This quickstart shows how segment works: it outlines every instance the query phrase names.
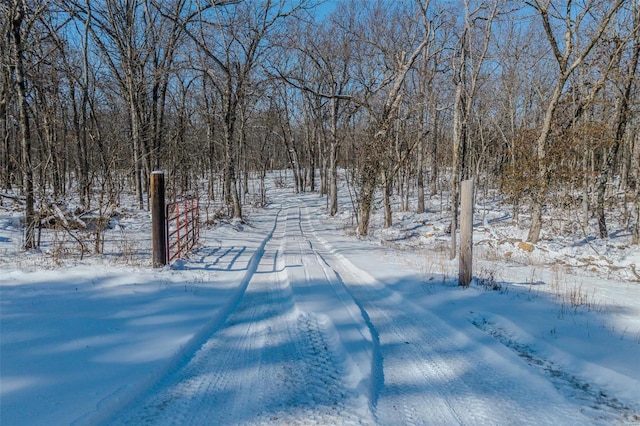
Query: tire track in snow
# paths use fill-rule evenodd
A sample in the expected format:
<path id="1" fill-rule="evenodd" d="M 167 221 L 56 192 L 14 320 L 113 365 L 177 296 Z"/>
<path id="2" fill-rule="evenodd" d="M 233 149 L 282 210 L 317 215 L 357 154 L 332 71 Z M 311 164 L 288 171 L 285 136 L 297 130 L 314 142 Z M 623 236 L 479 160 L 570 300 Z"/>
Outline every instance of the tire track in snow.
<path id="1" fill-rule="evenodd" d="M 297 320 L 297 337 L 299 344 L 294 354 L 298 361 L 288 363 L 287 374 L 292 375 L 291 369 L 295 368 L 296 372 L 286 381 L 291 397 L 279 405 L 276 409 L 262 415 L 256 424 L 316 424 L 320 425 L 337 424 L 372 424 L 371 417 L 352 403 L 354 395 L 352 391 L 346 388 L 343 382 L 345 373 L 333 350 L 324 321 L 313 314 L 299 313 Z"/>
<path id="2" fill-rule="evenodd" d="M 275 213 L 271 230 L 262 241 L 247 263 L 247 269 L 235 292 L 223 308 L 183 346 L 169 362 L 166 367 L 160 370 L 142 383 L 138 383 L 100 403 L 95 412 L 81 418 L 75 424 L 115 424 L 122 416 L 123 412 L 129 415 L 131 410 L 145 400 L 150 394 L 159 393 L 163 388 L 168 386 L 167 379 L 176 375 L 190 363 L 196 357 L 198 352 L 209 343 L 208 341 L 223 325 L 225 321 L 238 307 L 243 299 L 250 282 L 255 275 L 262 260 L 265 255 L 266 247 L 273 239 L 281 219 L 282 208 L 280 207 Z M 215 248 L 212 253 L 216 254 L 219 248 Z M 228 254 L 229 250 L 222 256 Z"/>
<path id="3" fill-rule="evenodd" d="M 346 311 L 350 302 L 329 289 L 334 286 L 301 231 L 299 212 L 290 216 L 288 211 L 278 219 L 269 239 L 263 246 L 259 264 L 254 265 L 242 299 L 232 308 L 224 324 L 178 369 L 169 375 L 150 392 L 139 399 L 109 424 L 275 424 L 373 424 L 367 398 L 354 383 L 367 382 L 353 365 L 349 349 L 345 348 L 332 318 L 325 314 L 325 307 L 330 306 L 344 321 L 339 324 L 355 332 L 361 328 L 362 319 Z M 357 344 L 365 347 L 369 344 L 365 339 Z M 310 299 L 321 295 L 317 305 Z M 315 289 L 317 293 L 308 293 L 308 288 Z"/>
<path id="4" fill-rule="evenodd" d="M 261 349 L 271 340 L 275 339 L 273 328 L 265 321 L 256 321 L 256 318 L 265 318 L 272 314 L 268 309 L 273 303 L 277 303 L 278 293 L 276 288 L 265 291 L 250 288 L 237 310 L 231 314 L 225 327 L 203 346 L 192 360 L 174 377 L 160 388 L 159 392 L 141 405 L 141 409 L 123 419 L 122 424 L 210 424 L 215 417 L 215 423 L 225 424 L 237 421 L 234 413 L 243 412 L 245 416 L 249 417 L 255 414 L 245 401 L 249 394 L 256 401 L 264 400 L 265 378 L 263 364 L 270 361 L 263 358 Z"/>
<path id="5" fill-rule="evenodd" d="M 250 394 L 255 402 L 263 398 L 259 384 L 260 376 L 240 372 L 246 368 L 258 370 L 263 362 L 259 349 L 264 346 L 272 333 L 271 329 L 265 324 L 254 319 L 269 315 L 268 308 L 277 296 L 274 291 L 261 291 L 249 289 L 238 310 L 231 314 L 225 327 L 204 345 L 195 356 L 176 376 L 161 386 L 157 393 L 142 404 L 140 409 L 125 417 L 122 424 L 208 424 L 211 420 L 211 407 L 215 407 L 219 423 L 227 423 L 235 419 L 231 416 L 226 418 L 218 413 L 234 413 L 250 404 L 246 397 L 254 387 L 257 393 Z"/>
<path id="6" fill-rule="evenodd" d="M 337 270 L 330 265 L 325 258 L 328 253 L 322 253 L 313 247 L 323 245 L 313 229 L 308 208 L 305 208 L 304 221 L 301 214 L 300 225 L 300 231 L 305 237 L 310 246 L 323 269 L 325 275 L 330 282 L 334 282 L 333 290 L 341 300 L 349 300 L 353 306 L 351 310 L 351 314 L 354 318 L 358 317 L 363 322 L 362 333 L 364 338 L 369 341 L 370 347 L 370 352 L 367 360 L 354 360 L 355 364 L 362 364 L 367 371 L 367 378 L 360 387 L 362 392 L 366 395 L 371 413 L 375 417 L 374 409 L 377 403 L 378 391 L 384 382 L 384 376 L 380 351 L 379 335 L 367 312 L 346 286 Z M 306 233 L 304 230 L 305 226 L 307 229 Z"/>
<path id="7" fill-rule="evenodd" d="M 361 332 L 365 328 L 362 318 L 354 314 L 353 301 L 335 291 L 335 274 L 327 274 L 326 268 L 313 249 L 312 244 L 303 233 L 299 208 L 289 208 L 287 216 L 285 237 L 283 241 L 282 257 L 289 286 L 297 314 L 299 350 L 304 380 L 305 395 L 295 404 L 296 414 L 289 409 L 274 415 L 273 419 L 287 423 L 301 420 L 305 423 L 314 422 L 321 424 L 373 424 L 368 395 L 363 395 L 358 385 L 367 379 L 357 367 L 337 328 L 341 327 L 354 332 L 351 336 L 359 338 L 359 345 L 366 348 L 371 342 Z M 371 363 L 370 356 L 363 364 Z"/>
<path id="8" fill-rule="evenodd" d="M 510 349 L 534 368 L 544 374 L 555 387 L 564 394 L 570 395 L 572 399 L 580 400 L 586 408 L 584 411 L 597 422 L 605 424 L 621 423 L 640 424 L 640 412 L 611 395 L 604 389 L 590 383 L 577 375 L 567 372 L 565 366 L 557 363 L 548 358 L 535 344 L 529 344 L 521 341 L 500 324 L 501 321 L 507 321 L 498 316 L 478 314 L 470 315 L 470 322 L 476 327 L 491 336 Z M 522 330 L 518 330 L 520 335 L 526 334 Z M 509 323 L 509 327 L 515 327 Z"/>
<path id="9" fill-rule="evenodd" d="M 582 424 L 587 420 L 578 410 L 565 412 L 566 404 L 558 403 L 559 394 L 536 394 L 523 385 L 523 380 L 537 379 L 532 376 L 520 378 L 506 360 L 504 371 L 496 362 L 487 362 L 487 356 L 496 359 L 496 354 L 480 342 L 474 341 L 454 327 L 449 326 L 432 313 L 413 304 L 354 265 L 317 234 L 307 211 L 309 233 L 325 248 L 323 256 L 338 274 L 368 318 L 374 331 L 379 337 L 382 377 L 384 382 L 378 381 L 378 397 L 375 409 L 376 417 L 381 424 L 463 424 L 548 423 Z"/>

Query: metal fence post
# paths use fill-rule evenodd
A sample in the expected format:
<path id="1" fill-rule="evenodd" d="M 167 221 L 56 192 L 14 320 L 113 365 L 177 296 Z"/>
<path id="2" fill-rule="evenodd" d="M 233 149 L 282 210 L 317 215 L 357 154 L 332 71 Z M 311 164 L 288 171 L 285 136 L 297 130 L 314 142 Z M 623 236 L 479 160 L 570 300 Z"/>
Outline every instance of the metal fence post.
<path id="1" fill-rule="evenodd" d="M 461 183 L 461 200 L 460 223 L 460 245 L 459 268 L 459 286 L 469 286 L 473 277 L 472 268 L 472 263 L 473 255 L 472 251 L 473 241 L 472 237 L 473 231 L 473 180 L 466 180 Z"/>
<path id="2" fill-rule="evenodd" d="M 160 171 L 152 171 L 150 178 L 151 204 L 152 222 L 152 256 L 154 268 L 161 268 L 167 264 L 166 227 L 165 198 L 165 185 L 164 172 Z"/>

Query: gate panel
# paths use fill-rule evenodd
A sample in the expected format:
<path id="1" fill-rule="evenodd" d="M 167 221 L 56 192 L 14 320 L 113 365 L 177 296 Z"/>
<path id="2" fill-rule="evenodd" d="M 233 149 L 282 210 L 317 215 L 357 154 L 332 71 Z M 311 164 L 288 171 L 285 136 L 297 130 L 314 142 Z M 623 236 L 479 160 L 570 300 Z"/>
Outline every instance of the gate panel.
<path id="1" fill-rule="evenodd" d="M 167 228 L 167 260 L 169 264 L 174 260 L 182 257 L 198 243 L 200 235 L 199 210 L 199 198 L 190 198 L 177 202 L 167 204 L 166 208 Z"/>

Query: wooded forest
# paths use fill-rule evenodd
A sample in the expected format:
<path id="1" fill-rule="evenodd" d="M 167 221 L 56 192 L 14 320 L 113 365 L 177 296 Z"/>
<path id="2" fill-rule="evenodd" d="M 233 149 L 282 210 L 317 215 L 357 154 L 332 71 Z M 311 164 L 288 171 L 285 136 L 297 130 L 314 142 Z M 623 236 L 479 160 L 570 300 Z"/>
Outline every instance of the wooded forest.
<path id="1" fill-rule="evenodd" d="M 123 193 L 135 193 L 136 207 L 147 210 L 149 174 L 154 170 L 166 170 L 172 197 L 206 190 L 230 218 L 243 218 L 243 207 L 268 201 L 264 181 L 268 171 L 288 169 L 294 176 L 296 192 L 314 191 L 327 197 L 331 216 L 343 209 L 355 209 L 358 235 L 367 236 L 375 197 L 381 197 L 386 226 L 392 226 L 392 196 L 399 198 L 401 210 L 425 211 L 425 199 L 447 191 L 452 230 L 456 231 L 460 180 L 474 179 L 477 192 L 498 191 L 513 210 L 513 220 L 527 213 L 528 241 L 536 244 L 545 225 L 543 212 L 548 205 L 578 213 L 584 224 L 597 217 L 597 238 L 608 238 L 612 214 L 624 213 L 633 244 L 640 244 L 640 83 L 638 69 L 640 53 L 640 0 L 338 0 L 329 2 L 309 0 L 1 0 L 0 5 L 0 202 L 20 202 L 24 209 L 25 249 L 37 247 L 35 235 L 43 207 L 60 199 L 75 199 L 86 210 L 108 215 Z M 346 179 L 353 191 L 353 206 L 338 205 L 338 187 Z M 259 184 L 258 198 L 249 187 Z"/>

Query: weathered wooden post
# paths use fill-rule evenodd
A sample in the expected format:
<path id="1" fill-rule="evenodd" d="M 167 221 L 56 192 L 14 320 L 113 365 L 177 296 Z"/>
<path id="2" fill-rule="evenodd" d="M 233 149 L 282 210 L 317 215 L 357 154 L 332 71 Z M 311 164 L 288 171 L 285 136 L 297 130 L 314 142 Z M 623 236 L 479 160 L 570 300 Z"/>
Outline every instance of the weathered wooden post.
<path id="1" fill-rule="evenodd" d="M 459 286 L 469 286 L 473 277 L 472 268 L 472 247 L 473 241 L 472 237 L 473 231 L 473 180 L 466 180 L 461 183 L 461 201 L 460 224 L 460 244 L 459 267 Z"/>
<path id="2" fill-rule="evenodd" d="M 166 234 L 165 190 L 165 185 L 164 172 L 160 171 L 153 171 L 150 178 L 151 203 L 152 223 L 152 256 L 154 268 L 160 268 L 166 265 L 167 261 Z"/>

